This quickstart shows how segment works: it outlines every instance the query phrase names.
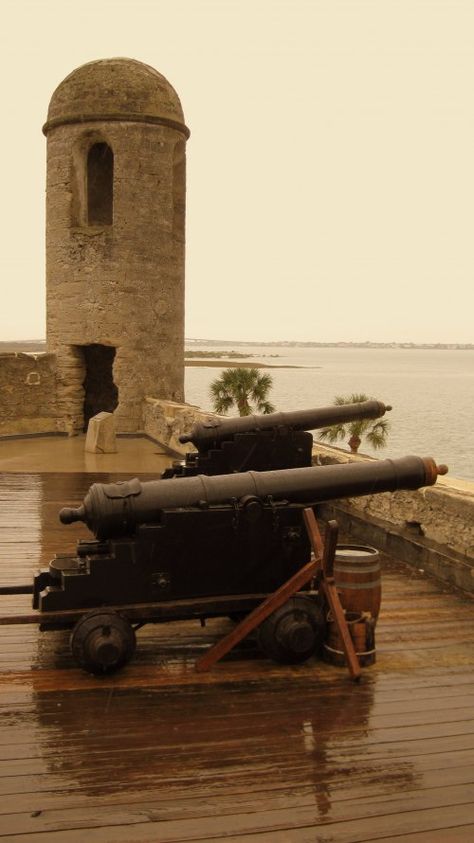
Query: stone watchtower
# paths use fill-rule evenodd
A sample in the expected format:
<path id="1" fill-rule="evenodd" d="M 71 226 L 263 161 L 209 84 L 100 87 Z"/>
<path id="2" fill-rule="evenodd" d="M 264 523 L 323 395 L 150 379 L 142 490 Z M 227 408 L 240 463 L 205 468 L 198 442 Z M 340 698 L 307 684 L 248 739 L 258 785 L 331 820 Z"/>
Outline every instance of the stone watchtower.
<path id="1" fill-rule="evenodd" d="M 103 410 L 114 411 L 119 432 L 134 432 L 141 428 L 144 396 L 183 401 L 184 295 L 185 145 L 188 133 L 178 95 L 164 77 L 150 67 L 135 60 L 116 58 L 91 62 L 73 71 L 53 93 L 44 130 L 47 140 L 47 213 L 46 236 L 47 292 L 47 349 L 56 355 L 59 429 L 73 433 L 84 429 L 90 417 Z"/>

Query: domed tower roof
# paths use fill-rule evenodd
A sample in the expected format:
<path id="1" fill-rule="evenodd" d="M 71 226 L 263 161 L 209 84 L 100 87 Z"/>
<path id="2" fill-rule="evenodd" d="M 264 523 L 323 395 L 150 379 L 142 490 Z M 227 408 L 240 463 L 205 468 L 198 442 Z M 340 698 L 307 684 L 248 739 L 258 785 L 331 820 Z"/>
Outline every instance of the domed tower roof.
<path id="1" fill-rule="evenodd" d="M 127 121 L 156 123 L 171 126 L 189 137 L 189 131 L 184 124 L 184 116 L 178 95 L 165 77 L 150 66 L 136 60 L 125 58 L 112 58 L 90 62 L 79 67 L 66 77 L 54 91 L 49 105 L 47 122 L 43 128 L 45 134 L 55 127 L 65 124 L 100 121 Z"/>

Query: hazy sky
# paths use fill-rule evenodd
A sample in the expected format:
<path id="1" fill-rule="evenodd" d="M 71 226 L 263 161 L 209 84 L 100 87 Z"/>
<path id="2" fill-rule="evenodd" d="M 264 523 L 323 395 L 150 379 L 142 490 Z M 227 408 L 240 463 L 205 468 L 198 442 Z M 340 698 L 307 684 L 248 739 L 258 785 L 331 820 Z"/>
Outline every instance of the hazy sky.
<path id="1" fill-rule="evenodd" d="M 2 130 L 1 273 L 0 339 L 43 337 L 45 332 L 44 229 L 45 139 L 41 132 L 52 90 L 77 66 L 100 57 L 127 56 L 149 63 L 167 77 L 180 96 L 191 137 L 188 146 L 186 335 L 192 337 L 256 340 L 341 340 L 474 342 L 473 294 L 474 266 L 474 0 L 168 0 L 3 0 L 0 42 Z"/>

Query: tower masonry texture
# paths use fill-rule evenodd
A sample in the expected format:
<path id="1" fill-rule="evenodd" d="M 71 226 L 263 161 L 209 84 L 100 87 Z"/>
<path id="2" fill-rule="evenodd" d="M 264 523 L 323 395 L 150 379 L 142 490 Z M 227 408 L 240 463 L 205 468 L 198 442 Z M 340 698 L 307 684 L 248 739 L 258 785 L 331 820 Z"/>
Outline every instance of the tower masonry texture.
<path id="1" fill-rule="evenodd" d="M 149 396 L 182 402 L 184 371 L 185 144 L 189 135 L 178 96 L 166 79 L 151 67 L 131 59 L 117 58 L 91 62 L 73 71 L 53 93 L 44 130 L 47 140 L 47 221 L 46 226 L 47 348 L 56 358 L 58 429 L 70 433 L 81 432 L 90 417 L 101 411 L 114 411 L 119 432 L 133 432 L 142 429 L 144 399 Z"/>

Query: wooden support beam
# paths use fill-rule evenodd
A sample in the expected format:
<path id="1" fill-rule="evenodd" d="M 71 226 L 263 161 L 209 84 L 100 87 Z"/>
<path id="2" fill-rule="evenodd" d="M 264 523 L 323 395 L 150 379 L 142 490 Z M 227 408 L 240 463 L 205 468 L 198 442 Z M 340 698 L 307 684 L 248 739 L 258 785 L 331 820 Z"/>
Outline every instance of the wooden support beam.
<path id="1" fill-rule="evenodd" d="M 329 521 L 326 530 L 322 563 L 322 573 L 320 581 L 320 587 L 323 591 L 341 638 L 349 672 L 351 676 L 355 681 L 359 680 L 361 673 L 360 665 L 345 618 L 335 584 L 333 569 L 338 533 L 338 526 L 336 521 Z M 321 538 L 315 515 L 312 508 L 305 508 L 303 514 L 308 535 L 315 554 L 321 545 Z"/>
<path id="2" fill-rule="evenodd" d="M 360 678 L 361 670 L 334 582 L 333 568 L 338 532 L 337 522 L 331 521 L 327 526 L 324 545 L 322 540 L 314 513 L 311 508 L 306 508 L 303 513 L 306 527 L 314 554 L 314 559 L 302 568 L 275 592 L 269 596 L 237 625 L 234 629 L 209 649 L 194 665 L 197 672 L 204 672 L 208 670 L 276 610 L 285 603 L 320 571 L 321 575 L 320 584 L 342 639 L 343 647 L 351 677 L 356 680 Z"/>
<path id="3" fill-rule="evenodd" d="M 285 603 L 307 583 L 311 580 L 317 570 L 318 560 L 313 560 L 302 568 L 279 588 L 276 592 L 270 595 L 235 627 L 231 632 L 214 645 L 196 662 L 195 669 L 200 673 L 208 670 L 238 643 L 252 631 L 273 612 Z"/>
<path id="4" fill-rule="evenodd" d="M 337 547 L 338 531 L 338 523 L 334 520 L 327 522 L 324 543 L 324 551 L 322 557 L 322 566 L 325 582 L 334 582 L 334 560 Z M 314 514 L 312 510 L 310 510 L 314 520 L 314 523 L 319 532 Z"/>

